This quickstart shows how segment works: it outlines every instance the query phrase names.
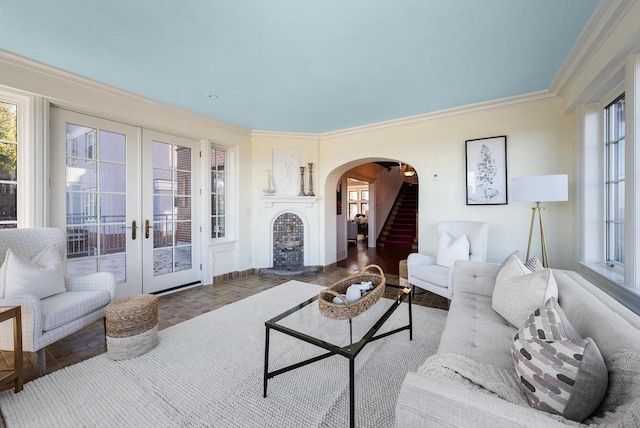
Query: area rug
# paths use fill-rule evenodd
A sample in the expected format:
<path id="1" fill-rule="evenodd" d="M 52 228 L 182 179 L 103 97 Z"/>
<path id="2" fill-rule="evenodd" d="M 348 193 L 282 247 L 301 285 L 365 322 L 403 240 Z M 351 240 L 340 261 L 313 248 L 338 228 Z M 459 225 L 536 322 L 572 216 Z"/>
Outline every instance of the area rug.
<path id="1" fill-rule="evenodd" d="M 104 354 L 60 370 L 26 384 L 22 393 L 7 391 L 0 395 L 0 405 L 7 427 L 325 427 L 348 427 L 349 402 L 348 359 L 334 356 L 269 380 L 268 397 L 263 399 L 265 321 L 317 294 L 323 287 L 292 280 L 279 286 L 161 331 L 158 346 L 144 355 L 125 361 L 112 361 Z M 436 350 L 446 317 L 446 311 L 413 306 L 414 338 L 409 342 L 408 332 L 402 332 L 368 344 L 356 359 L 356 427 L 393 427 L 396 400 L 405 373 L 416 370 Z M 324 351 L 274 331 L 271 335 L 270 370 L 283 367 Z M 382 330 L 388 330 L 407 323 L 407 310 L 399 307 Z"/>

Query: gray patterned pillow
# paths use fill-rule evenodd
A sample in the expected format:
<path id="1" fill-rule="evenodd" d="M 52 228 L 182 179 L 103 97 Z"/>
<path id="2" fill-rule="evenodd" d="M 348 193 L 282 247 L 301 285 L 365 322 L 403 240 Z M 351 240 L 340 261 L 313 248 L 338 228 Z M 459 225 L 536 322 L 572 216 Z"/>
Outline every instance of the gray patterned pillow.
<path id="1" fill-rule="evenodd" d="M 540 271 L 541 270 L 545 268 L 537 257 L 536 255 L 525 262 L 524 265 L 532 272 Z"/>
<path id="2" fill-rule="evenodd" d="M 582 338 L 569 322 L 566 316 L 554 297 L 552 297 L 546 302 L 544 306 L 534 311 L 525 322 L 514 338 L 515 341 L 520 338 L 526 340 L 537 338 L 545 340 L 565 340 L 569 339 L 582 340 Z"/>
<path id="3" fill-rule="evenodd" d="M 597 409 L 605 394 L 608 384 L 608 372 L 599 350 L 591 338 L 580 341 L 574 340 L 544 340 L 536 338 L 526 340 L 519 337 L 513 344 L 511 350 L 517 374 L 521 381 L 520 387 L 532 407 L 537 409 L 556 414 L 575 421 L 581 422 Z"/>

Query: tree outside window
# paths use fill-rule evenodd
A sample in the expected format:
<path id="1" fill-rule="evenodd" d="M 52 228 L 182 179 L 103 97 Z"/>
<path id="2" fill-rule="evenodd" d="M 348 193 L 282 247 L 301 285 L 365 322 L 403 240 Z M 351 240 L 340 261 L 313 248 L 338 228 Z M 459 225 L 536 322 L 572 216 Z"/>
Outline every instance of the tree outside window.
<path id="1" fill-rule="evenodd" d="M 0 101 L 0 228 L 13 228 L 17 227 L 17 176 L 18 118 L 18 110 L 17 105 Z"/>

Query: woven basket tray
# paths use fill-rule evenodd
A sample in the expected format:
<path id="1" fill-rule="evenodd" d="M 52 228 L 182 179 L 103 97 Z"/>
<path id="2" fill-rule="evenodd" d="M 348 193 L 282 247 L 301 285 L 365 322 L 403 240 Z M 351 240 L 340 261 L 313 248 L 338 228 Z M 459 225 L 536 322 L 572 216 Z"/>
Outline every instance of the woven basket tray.
<path id="1" fill-rule="evenodd" d="M 367 265 L 361 272 L 347 277 L 333 284 L 319 293 L 318 304 L 320 313 L 325 316 L 336 319 L 350 319 L 364 312 L 376 303 L 384 293 L 386 280 L 382 269 L 377 265 Z M 349 304 L 342 295 L 346 293 L 347 288 L 353 284 L 359 283 L 363 281 L 371 281 L 373 287 L 370 292 L 355 302 Z M 340 298 L 345 303 L 341 304 L 337 304 L 332 301 L 334 297 Z M 370 268 L 376 268 L 380 273 L 365 272 Z"/>

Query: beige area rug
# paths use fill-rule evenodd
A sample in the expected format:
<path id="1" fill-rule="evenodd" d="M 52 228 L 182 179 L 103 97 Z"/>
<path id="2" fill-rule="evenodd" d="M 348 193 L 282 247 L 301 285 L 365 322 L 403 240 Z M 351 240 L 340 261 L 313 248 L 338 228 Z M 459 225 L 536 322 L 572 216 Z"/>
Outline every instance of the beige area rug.
<path id="1" fill-rule="evenodd" d="M 318 293 L 323 287 L 294 280 L 279 286 L 161 331 L 159 345 L 147 354 L 125 361 L 112 361 L 104 354 L 63 369 L 26 384 L 24 390 L 18 394 L 8 391 L 0 394 L 0 408 L 8 427 L 279 427 L 348 427 L 349 400 L 348 359 L 334 356 L 276 377 L 269 381 L 268 398 L 262 397 L 265 331 L 264 322 Z M 414 371 L 436 350 L 446 317 L 446 311 L 413 306 L 414 340 L 409 342 L 407 331 L 368 344 L 356 359 L 356 427 L 393 427 L 396 400 L 402 380 L 408 371 Z M 271 335 L 270 371 L 325 352 L 318 348 L 273 331 Z M 399 307 L 381 331 L 392 329 L 407 323 L 407 310 Z M 367 316 L 371 309 L 360 316 Z"/>

